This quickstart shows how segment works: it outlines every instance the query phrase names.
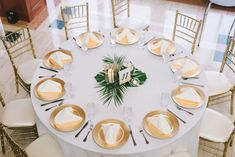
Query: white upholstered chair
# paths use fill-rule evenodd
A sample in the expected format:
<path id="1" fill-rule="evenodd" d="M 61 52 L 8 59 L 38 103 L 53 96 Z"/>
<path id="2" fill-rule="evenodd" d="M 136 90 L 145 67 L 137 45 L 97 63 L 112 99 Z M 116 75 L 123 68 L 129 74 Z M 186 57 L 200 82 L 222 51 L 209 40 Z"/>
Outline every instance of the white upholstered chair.
<path id="1" fill-rule="evenodd" d="M 229 146 L 232 146 L 235 130 L 234 123 L 229 119 L 222 114 L 214 110 L 207 108 L 202 120 L 200 132 L 200 140 L 202 140 L 206 142 L 211 142 L 224 145 L 224 150 L 223 148 L 222 156 L 225 157 L 227 156 Z M 201 147 L 205 150 L 212 154 L 215 154 L 215 152 L 207 150 L 218 150 L 217 148 L 211 149 L 206 149 L 206 147 L 211 148 L 213 148 L 213 145 L 205 144 Z"/>
<path id="2" fill-rule="evenodd" d="M 126 28 L 130 28 L 140 30 L 148 30 L 149 28 L 149 23 L 146 22 L 146 21 L 136 18 L 131 17 L 130 14 L 130 0 L 111 0 L 112 6 L 113 24 L 114 28 L 121 27 Z"/>
<path id="3" fill-rule="evenodd" d="M 0 119 L 0 125 L 1 125 L 13 131 L 13 134 L 18 136 L 22 139 L 35 138 L 39 137 L 38 136 L 35 117 L 31 101 L 29 98 L 13 100 L 6 104 L 5 103 L 1 94 L 0 95 L 0 103 L 1 101 L 3 107 Z M 4 137 L 1 128 L 0 131 L 0 139 L 2 148 L 2 152 L 5 153 Z"/>
<path id="4" fill-rule="evenodd" d="M 226 51 L 224 55 L 224 58 L 221 66 L 220 71 L 207 71 L 205 72 L 208 83 L 209 93 L 209 101 L 215 100 L 220 98 L 224 98 L 226 94 L 230 93 L 231 94 L 230 105 L 230 113 L 233 114 L 234 98 L 235 90 L 235 86 L 234 82 L 231 81 L 224 72 L 225 67 L 228 67 L 229 72 L 231 72 L 234 76 L 235 72 L 235 45 L 235 39 L 233 39 L 230 37 L 228 45 Z"/>

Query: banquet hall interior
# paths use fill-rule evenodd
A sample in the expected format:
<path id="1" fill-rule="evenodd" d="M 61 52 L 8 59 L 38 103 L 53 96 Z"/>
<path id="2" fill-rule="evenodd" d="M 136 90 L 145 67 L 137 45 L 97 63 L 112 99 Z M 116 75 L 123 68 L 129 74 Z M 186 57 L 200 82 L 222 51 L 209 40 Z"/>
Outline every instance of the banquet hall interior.
<path id="1" fill-rule="evenodd" d="M 0 157 L 235 157 L 235 100 L 235 0 L 18 0 L 0 0 L 0 149 Z"/>

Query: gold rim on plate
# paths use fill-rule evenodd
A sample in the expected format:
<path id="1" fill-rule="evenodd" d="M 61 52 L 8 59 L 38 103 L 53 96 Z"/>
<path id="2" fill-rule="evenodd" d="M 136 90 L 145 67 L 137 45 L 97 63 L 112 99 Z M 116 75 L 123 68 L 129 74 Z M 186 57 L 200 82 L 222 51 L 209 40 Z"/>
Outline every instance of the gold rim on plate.
<path id="1" fill-rule="evenodd" d="M 178 120 L 174 115 L 169 112 L 160 110 L 154 110 L 156 111 L 152 111 L 148 113 L 147 113 L 143 120 L 143 125 L 145 130 L 150 136 L 161 139 L 164 139 L 172 137 L 176 135 L 179 129 L 179 124 Z M 169 134 L 165 134 L 162 132 L 151 123 L 148 119 L 150 117 L 152 117 L 160 115 L 161 113 L 168 121 L 172 129 L 172 130 Z"/>
<path id="2" fill-rule="evenodd" d="M 170 44 L 167 49 L 168 52 L 169 50 L 169 54 L 171 54 L 175 53 L 176 49 L 175 44 L 174 42 L 168 39 L 164 38 L 156 38 L 152 39 L 152 40 L 148 42 L 148 50 L 153 54 L 159 56 L 161 56 L 160 52 L 160 48 L 159 50 L 153 50 L 152 47 L 154 45 L 163 40 L 164 40 L 170 43 Z"/>
<path id="3" fill-rule="evenodd" d="M 64 104 L 60 106 L 55 109 L 51 114 L 50 119 L 50 123 L 52 127 L 59 131 L 66 132 L 68 132 L 76 130 L 80 128 L 83 124 L 85 120 L 86 116 L 84 111 L 80 106 L 71 104 Z M 67 108 L 70 107 L 74 110 L 73 111 L 72 113 L 76 115 L 81 117 L 82 119 L 82 121 L 70 124 L 65 125 L 57 124 L 56 125 L 55 119 L 56 115 L 62 110 L 66 108 Z"/>
<path id="4" fill-rule="evenodd" d="M 178 57 L 180 58 L 176 58 L 173 62 L 172 60 L 170 67 L 173 72 L 174 72 L 179 69 L 181 68 L 181 66 L 177 67 L 174 63 L 175 61 L 183 59 L 190 60 L 196 64 L 197 66 L 198 67 L 193 70 L 186 72 L 182 74 L 183 77 L 187 77 L 188 78 L 198 76 L 201 72 L 200 64 L 195 60 L 191 58 L 185 57 Z"/>
<path id="5" fill-rule="evenodd" d="M 129 129 L 127 125 L 122 121 L 117 119 L 107 119 L 100 121 L 94 128 L 92 134 L 94 141 L 100 146 L 104 148 L 111 149 L 117 148 L 123 145 L 128 141 L 129 137 Z M 117 138 L 117 142 L 111 145 L 107 143 L 106 143 L 102 127 L 102 124 L 119 124 L 120 126 L 120 130 Z"/>
<path id="6" fill-rule="evenodd" d="M 124 29 L 129 29 L 130 31 L 135 37 L 132 41 L 128 41 L 127 37 L 123 38 L 126 40 L 120 40 L 116 39 L 118 40 L 116 41 L 118 44 L 125 45 L 131 45 L 137 42 L 138 42 L 138 41 L 140 37 L 139 33 L 135 30 L 134 29 L 126 28 L 119 28 L 115 29 L 114 33 L 117 38 Z"/>
<path id="7" fill-rule="evenodd" d="M 59 50 L 55 50 L 47 53 L 43 59 L 43 61 L 44 65 L 50 68 L 57 69 L 59 69 L 57 70 L 64 68 L 58 65 L 53 63 L 49 60 L 51 55 L 54 53 L 59 52 L 61 52 L 67 55 L 71 56 L 71 60 L 65 62 L 67 63 L 64 64 L 71 64 L 73 60 L 73 57 L 71 51 L 60 49 Z"/>
<path id="8" fill-rule="evenodd" d="M 58 78 L 45 78 L 47 79 L 40 80 L 36 85 L 34 88 L 34 93 L 37 98 L 44 101 L 53 101 L 58 99 L 62 97 L 65 93 L 65 82 L 62 80 Z M 40 85 L 46 81 L 48 80 L 51 80 L 56 82 L 62 85 L 60 86 L 62 87 L 60 92 L 56 93 L 46 93 L 44 94 L 39 92 L 38 89 Z"/>
<path id="9" fill-rule="evenodd" d="M 205 95 L 203 91 L 199 88 L 192 85 L 180 85 L 174 89 L 171 94 L 171 96 L 174 102 L 179 106 L 185 108 L 192 109 L 201 107 L 204 104 L 205 100 Z M 196 102 L 180 99 L 176 98 L 176 96 L 180 94 L 181 92 L 182 94 L 182 88 L 193 88 L 201 98 L 201 101 L 200 102 Z"/>
<path id="10" fill-rule="evenodd" d="M 88 41 L 88 49 L 91 49 L 96 48 L 100 46 L 104 43 L 104 35 L 100 34 L 102 33 L 96 32 L 92 32 L 98 39 L 100 42 L 98 43 L 92 40 L 90 41 Z M 84 32 L 86 33 L 83 33 L 76 37 L 76 43 L 81 47 L 82 45 L 82 41 L 84 40 L 84 36 L 89 32 Z"/>

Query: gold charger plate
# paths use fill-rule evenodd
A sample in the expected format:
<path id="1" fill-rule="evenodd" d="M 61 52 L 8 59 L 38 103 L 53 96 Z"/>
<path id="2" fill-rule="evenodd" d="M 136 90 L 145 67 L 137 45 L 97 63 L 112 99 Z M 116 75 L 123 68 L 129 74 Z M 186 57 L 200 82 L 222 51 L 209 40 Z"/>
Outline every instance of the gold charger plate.
<path id="1" fill-rule="evenodd" d="M 117 148 L 123 145 L 128 141 L 129 135 L 129 129 L 127 125 L 122 121 L 117 119 L 107 119 L 100 121 L 94 128 L 92 134 L 94 141 L 100 146 L 104 148 L 111 149 Z M 117 142 L 116 143 L 111 145 L 107 143 L 106 144 L 105 138 L 102 127 L 102 124 L 120 124 L 120 130 L 117 138 Z"/>
<path id="2" fill-rule="evenodd" d="M 156 38 L 152 39 L 152 40 L 148 42 L 148 50 L 152 53 L 158 56 L 161 56 L 160 51 L 160 49 L 156 50 L 153 50 L 152 47 L 154 45 L 163 40 L 164 40 L 170 43 L 170 44 L 167 49 L 168 52 L 169 50 L 169 54 L 171 54 L 175 53 L 176 49 L 175 44 L 174 42 L 168 39 L 162 38 Z"/>
<path id="3" fill-rule="evenodd" d="M 60 98 L 64 95 L 65 91 L 65 82 L 62 80 L 58 78 L 45 78 L 47 79 L 40 80 L 36 85 L 34 88 L 34 93 L 37 98 L 44 101 L 52 101 L 56 100 Z M 44 94 L 39 92 L 38 89 L 40 85 L 46 81 L 49 80 L 50 80 L 60 83 L 62 88 L 61 87 L 61 91 L 57 93 L 50 93 Z"/>
<path id="4" fill-rule="evenodd" d="M 143 125 L 146 132 L 153 137 L 161 139 L 164 139 L 172 137 L 176 135 L 179 129 L 179 124 L 178 120 L 174 115 L 169 112 L 160 110 L 156 110 L 151 112 L 150 112 L 144 117 L 143 121 Z M 155 127 L 152 123 L 148 121 L 148 117 L 151 117 L 160 115 L 160 114 L 164 115 L 168 121 L 172 129 L 171 133 L 167 134 L 162 133 L 160 130 Z"/>
<path id="5" fill-rule="evenodd" d="M 203 91 L 199 88 L 192 85 L 180 85 L 174 89 L 171 94 L 171 96 L 174 102 L 178 105 L 185 108 L 192 109 L 201 107 L 204 104 L 205 100 L 205 95 Z M 201 101 L 197 103 L 198 102 L 191 102 L 186 100 L 184 101 L 185 100 L 180 100 L 176 98 L 176 95 L 180 94 L 182 89 L 183 88 L 193 88 L 198 94 L 201 97 Z"/>
<path id="6" fill-rule="evenodd" d="M 68 132 L 76 130 L 82 126 L 85 120 L 86 116 L 84 110 L 79 106 L 71 104 L 65 104 L 63 105 L 62 105 L 56 108 L 51 114 L 50 119 L 50 123 L 52 127 L 59 131 L 66 132 Z M 55 118 L 58 113 L 62 110 L 68 107 L 71 107 L 73 110 L 73 114 L 80 116 L 82 119 L 83 120 L 78 123 L 76 123 L 65 125 L 59 125 L 55 123 Z"/>
<path id="7" fill-rule="evenodd" d="M 88 41 L 88 49 L 91 49 L 96 48 L 100 46 L 104 43 L 104 35 L 103 35 L 100 33 L 96 32 L 92 32 L 99 40 L 100 42 L 98 43 L 92 40 L 90 41 Z M 82 45 L 82 41 L 84 40 L 84 36 L 89 32 L 84 32 L 86 33 L 83 33 L 76 37 L 76 43 L 81 47 Z"/>
<path id="8" fill-rule="evenodd" d="M 64 68 L 62 67 L 57 65 L 51 62 L 50 61 L 49 59 L 52 54 L 57 52 L 61 52 L 67 55 L 71 56 L 71 60 L 66 62 L 65 64 L 71 64 L 73 60 L 73 57 L 71 51 L 59 49 L 60 50 L 56 50 L 49 52 L 44 56 L 43 61 L 44 65 L 50 68 L 57 69 L 59 69 L 57 70 Z"/>
<path id="9" fill-rule="evenodd" d="M 180 57 L 178 58 L 173 61 L 171 63 L 170 67 L 173 72 L 174 72 L 181 68 L 181 66 L 179 67 L 177 67 L 174 65 L 174 61 L 180 60 L 183 59 L 190 60 L 196 64 L 197 64 L 197 68 L 194 69 L 194 70 L 183 73 L 182 76 L 188 78 L 198 76 L 201 72 L 200 64 L 195 60 L 191 58 L 185 57 Z"/>
<path id="10" fill-rule="evenodd" d="M 125 45 L 131 45 L 137 42 L 138 42 L 138 41 L 140 37 L 140 35 L 136 30 L 127 28 L 119 28 L 115 29 L 114 33 L 117 37 L 117 39 L 120 34 L 121 32 L 122 34 L 123 29 L 129 29 L 130 31 L 135 37 L 132 41 L 128 41 L 127 37 L 123 37 L 125 38 L 121 40 L 116 39 L 118 40 L 116 41 L 118 44 Z"/>

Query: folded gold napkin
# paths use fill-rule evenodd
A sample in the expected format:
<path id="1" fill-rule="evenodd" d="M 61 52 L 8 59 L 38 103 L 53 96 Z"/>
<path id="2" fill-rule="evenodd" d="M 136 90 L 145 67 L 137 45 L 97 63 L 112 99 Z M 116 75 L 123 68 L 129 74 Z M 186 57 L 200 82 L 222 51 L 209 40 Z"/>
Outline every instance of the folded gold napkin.
<path id="1" fill-rule="evenodd" d="M 164 134 L 168 134 L 172 132 L 172 128 L 170 124 L 169 123 L 169 122 L 165 116 L 161 114 L 155 116 L 149 117 L 146 119 L 157 129 Z"/>
<path id="2" fill-rule="evenodd" d="M 181 90 L 179 94 L 175 96 L 175 99 L 179 102 L 184 105 L 196 106 L 201 102 L 201 98 L 200 96 L 194 88 L 190 87 L 184 87 L 186 88 L 181 88 Z"/>
<path id="3" fill-rule="evenodd" d="M 67 130 L 68 129 L 72 127 L 76 126 L 80 124 L 82 120 L 82 117 L 79 116 L 74 114 L 73 111 L 74 111 L 72 107 L 67 107 L 63 109 L 59 112 L 57 114 L 54 119 L 55 123 L 56 126 Z"/>
<path id="4" fill-rule="evenodd" d="M 120 124 L 116 124 L 112 123 L 113 124 L 102 124 L 102 128 L 106 143 L 111 145 L 116 143 L 118 139 L 117 140 L 118 136 L 118 135 L 120 131 Z"/>

